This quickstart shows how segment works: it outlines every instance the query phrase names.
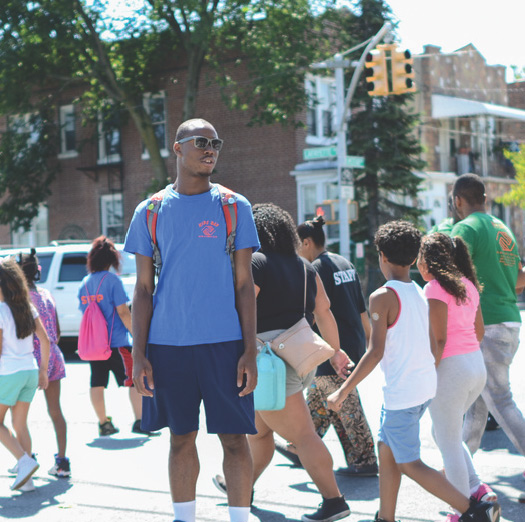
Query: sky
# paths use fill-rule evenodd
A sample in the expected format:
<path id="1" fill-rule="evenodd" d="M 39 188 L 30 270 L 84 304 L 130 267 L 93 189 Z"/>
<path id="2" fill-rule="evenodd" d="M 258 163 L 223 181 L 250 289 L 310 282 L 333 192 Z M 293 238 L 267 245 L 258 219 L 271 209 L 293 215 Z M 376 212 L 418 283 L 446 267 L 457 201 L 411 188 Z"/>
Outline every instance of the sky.
<path id="1" fill-rule="evenodd" d="M 397 33 L 403 47 L 409 49 L 414 54 L 422 53 L 424 45 L 429 44 L 441 47 L 442 52 L 452 52 L 470 43 L 474 45 L 484 57 L 488 65 L 507 65 L 507 80 L 512 81 L 513 77 L 510 65 L 525 67 L 525 0 L 386 0 L 398 22 Z"/>

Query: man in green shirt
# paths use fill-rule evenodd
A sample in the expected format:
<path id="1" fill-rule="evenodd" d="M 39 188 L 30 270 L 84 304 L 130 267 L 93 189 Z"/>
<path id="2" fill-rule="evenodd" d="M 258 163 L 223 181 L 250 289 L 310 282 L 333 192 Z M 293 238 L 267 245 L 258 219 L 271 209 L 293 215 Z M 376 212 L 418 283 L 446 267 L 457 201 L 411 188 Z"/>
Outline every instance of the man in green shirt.
<path id="1" fill-rule="evenodd" d="M 460 236 L 467 244 L 474 263 L 479 281 L 483 286 L 480 301 L 485 327 L 485 333 L 481 346 L 487 370 L 487 383 L 481 395 L 468 411 L 465 419 L 463 435 L 470 450 L 473 454 L 479 447 L 486 423 L 489 410 L 521 454 L 525 456 L 525 419 L 513 400 L 509 379 L 509 367 L 518 348 L 521 319 L 519 310 L 516 303 L 516 290 L 523 286 L 524 271 L 522 267 L 516 240 L 510 229 L 500 220 L 486 212 L 485 207 L 486 196 L 484 183 L 480 177 L 474 174 L 465 174 L 458 177 L 453 188 L 454 203 L 458 214 L 461 219 L 452 229 L 451 236 Z"/>

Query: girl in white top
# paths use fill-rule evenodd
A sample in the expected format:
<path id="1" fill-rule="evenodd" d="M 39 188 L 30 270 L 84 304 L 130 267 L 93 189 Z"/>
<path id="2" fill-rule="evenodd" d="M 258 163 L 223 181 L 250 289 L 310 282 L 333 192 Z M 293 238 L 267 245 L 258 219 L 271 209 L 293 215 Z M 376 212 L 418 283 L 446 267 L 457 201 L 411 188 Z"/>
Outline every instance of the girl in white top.
<path id="1" fill-rule="evenodd" d="M 14 259 L 10 258 L 0 262 L 0 442 L 14 455 L 18 462 L 18 472 L 11 489 L 19 489 L 24 486 L 38 467 L 38 463 L 31 456 L 31 440 L 27 424 L 29 406 L 37 388 L 46 389 L 48 382 L 49 339 L 34 307 L 30 301 L 27 284 L 22 271 Z M 41 341 L 41 364 L 39 369 L 33 354 L 33 335 L 35 331 Z M 4 422 L 8 409 L 11 409 L 12 423 L 16 436 L 5 426 Z"/>

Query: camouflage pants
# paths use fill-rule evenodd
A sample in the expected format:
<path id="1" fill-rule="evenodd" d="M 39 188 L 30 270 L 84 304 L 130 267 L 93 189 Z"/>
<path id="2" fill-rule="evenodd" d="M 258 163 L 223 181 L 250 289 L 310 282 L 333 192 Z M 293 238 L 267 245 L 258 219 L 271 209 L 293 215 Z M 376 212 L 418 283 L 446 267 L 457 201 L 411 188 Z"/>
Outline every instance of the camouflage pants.
<path id="1" fill-rule="evenodd" d="M 339 412 L 330 411 L 326 405 L 326 398 L 341 386 L 344 380 L 337 376 L 317 376 L 307 392 L 307 401 L 318 436 L 323 437 L 331 425 L 333 425 L 342 446 L 347 464 L 355 466 L 377 464 L 377 460 L 374 450 L 374 443 L 369 425 L 366 419 L 357 390 L 353 390 L 348 396 Z"/>

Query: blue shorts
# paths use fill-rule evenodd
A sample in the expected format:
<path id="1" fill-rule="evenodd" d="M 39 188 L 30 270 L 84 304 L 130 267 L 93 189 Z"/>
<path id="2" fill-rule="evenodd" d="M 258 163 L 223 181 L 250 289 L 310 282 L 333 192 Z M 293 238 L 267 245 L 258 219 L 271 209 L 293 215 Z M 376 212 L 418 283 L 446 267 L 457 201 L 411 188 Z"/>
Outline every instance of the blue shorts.
<path id="1" fill-rule="evenodd" d="M 6 375 L 0 375 L 0 404 L 12 407 L 18 402 L 25 402 L 30 403 L 34 397 L 38 384 L 39 372 L 36 368 L 31 370 L 25 370 Z"/>
<path id="2" fill-rule="evenodd" d="M 420 440 L 419 436 L 420 420 L 431 402 L 430 400 L 422 404 L 414 407 L 398 410 L 388 410 L 383 407 L 381 411 L 380 427 L 377 439 L 387 445 L 391 450 L 395 460 L 398 464 L 416 461 L 420 458 Z"/>
<path id="3" fill-rule="evenodd" d="M 208 433 L 223 434 L 256 434 L 253 393 L 243 397 L 238 395 L 242 388 L 237 387 L 237 367 L 239 359 L 245 351 L 243 341 L 231 341 L 227 342 L 189 346 L 169 346 L 149 344 L 147 348 L 147 357 L 152 366 L 154 383 L 153 398 L 143 398 L 142 428 L 149 431 L 155 431 L 167 426 L 176 436 L 199 430 L 199 417 L 201 400 L 204 404 Z"/>

